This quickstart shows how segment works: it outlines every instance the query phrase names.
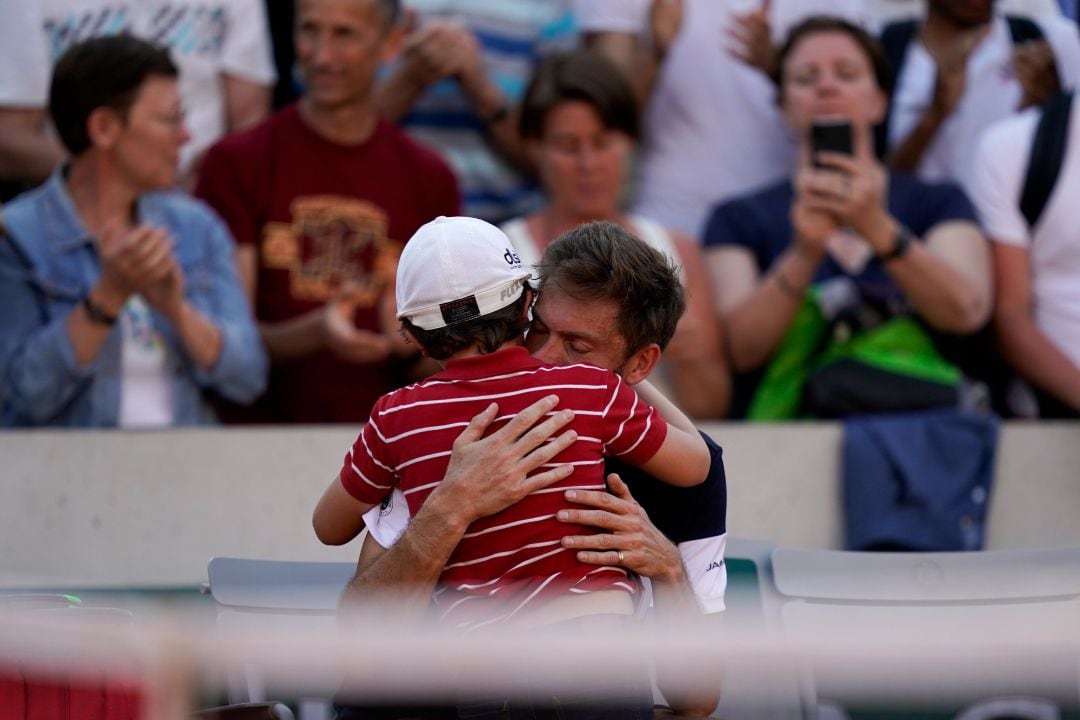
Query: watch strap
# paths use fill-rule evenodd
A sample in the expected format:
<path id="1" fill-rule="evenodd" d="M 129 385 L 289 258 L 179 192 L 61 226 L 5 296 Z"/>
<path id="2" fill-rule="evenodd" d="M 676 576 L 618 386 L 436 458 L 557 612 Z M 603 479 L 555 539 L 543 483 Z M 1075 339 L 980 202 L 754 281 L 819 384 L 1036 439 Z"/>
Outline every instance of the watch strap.
<path id="1" fill-rule="evenodd" d="M 891 249 L 875 256 L 878 262 L 884 264 L 904 256 L 910 249 L 914 238 L 910 230 L 901 223 L 897 223 L 895 231 L 893 235 L 893 245 Z"/>

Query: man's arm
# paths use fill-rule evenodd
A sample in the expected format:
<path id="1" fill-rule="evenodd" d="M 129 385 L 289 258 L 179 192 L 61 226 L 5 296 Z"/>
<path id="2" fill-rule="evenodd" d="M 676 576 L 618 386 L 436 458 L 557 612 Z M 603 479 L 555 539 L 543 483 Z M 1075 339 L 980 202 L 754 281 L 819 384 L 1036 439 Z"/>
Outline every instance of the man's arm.
<path id="1" fill-rule="evenodd" d="M 427 607 L 437 579 L 470 523 L 504 509 L 532 493 L 568 476 L 573 466 L 562 465 L 532 476 L 527 473 L 542 466 L 576 441 L 577 433 L 571 429 L 550 441 L 574 416 L 569 410 L 555 412 L 544 419 L 558 404 L 558 396 L 545 397 L 517 415 L 501 429 L 487 437 L 482 435 L 497 415 L 498 407 L 494 404 L 475 417 L 454 443 L 453 453 L 445 477 L 426 500 L 395 545 L 381 552 L 370 538 L 365 543 L 356 574 L 342 593 L 342 608 L 387 598 L 386 606 L 412 617 L 420 617 Z"/>
<path id="2" fill-rule="evenodd" d="M 999 346 L 1004 357 L 1024 378 L 1070 407 L 1080 408 L 1080 370 L 1034 323 L 1029 249 L 994 241 L 993 248 L 997 292 L 993 320 Z"/>
<path id="3" fill-rule="evenodd" d="M 229 74 L 223 74 L 222 78 L 226 107 L 227 131 L 231 133 L 251 127 L 266 118 L 270 112 L 272 92 L 272 87 L 266 84 L 258 83 Z"/>
<path id="4" fill-rule="evenodd" d="M 46 131 L 46 115 L 42 108 L 0 108 L 0 180 L 14 180 L 36 185 L 46 179 L 59 162 L 63 160 L 65 154 L 58 141 Z"/>

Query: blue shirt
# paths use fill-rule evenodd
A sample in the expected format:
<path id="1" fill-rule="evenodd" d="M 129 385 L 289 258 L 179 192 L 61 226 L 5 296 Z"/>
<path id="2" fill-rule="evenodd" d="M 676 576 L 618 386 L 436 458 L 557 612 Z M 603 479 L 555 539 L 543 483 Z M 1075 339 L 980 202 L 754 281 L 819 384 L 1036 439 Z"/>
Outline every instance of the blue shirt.
<path id="1" fill-rule="evenodd" d="M 97 356 L 85 366 L 78 365 L 66 324 L 68 316 L 97 280 L 101 269 L 95 241 L 80 221 L 60 169 L 43 185 L 5 206 L 3 216 L 9 235 L 0 242 L 0 426 L 114 427 L 118 424 L 121 384 L 121 327 L 117 322 Z M 203 392 L 210 389 L 235 402 L 251 402 L 265 389 L 268 363 L 246 298 L 241 290 L 232 261 L 233 243 L 224 225 L 203 203 L 181 194 L 169 192 L 144 194 L 136 204 L 139 222 L 169 230 L 183 272 L 187 302 L 214 322 L 223 335 L 221 351 L 212 369 L 199 368 L 185 353 L 177 333 L 161 315 L 153 313 L 153 323 L 170 349 L 168 370 L 172 376 L 173 419 L 178 426 L 211 423 L 215 418 Z"/>
<path id="2" fill-rule="evenodd" d="M 705 227 L 703 242 L 706 248 L 724 246 L 743 247 L 753 254 L 758 271 L 763 275 L 791 244 L 794 234 L 790 218 L 790 209 L 794 200 L 794 189 L 789 181 L 784 181 L 754 193 L 722 203 L 713 209 Z M 964 221 L 977 222 L 974 207 L 960 188 L 952 183 L 927 183 L 905 173 L 889 172 L 887 206 L 890 214 L 907 227 L 920 239 L 936 225 L 948 221 Z M 857 275 L 852 277 L 861 297 L 882 306 L 894 307 L 905 304 L 901 290 L 880 263 L 872 261 Z M 730 417 L 743 418 L 765 366 L 735 376 L 734 394 Z M 828 254 L 815 274 L 814 283 L 820 283 L 848 273 Z"/>

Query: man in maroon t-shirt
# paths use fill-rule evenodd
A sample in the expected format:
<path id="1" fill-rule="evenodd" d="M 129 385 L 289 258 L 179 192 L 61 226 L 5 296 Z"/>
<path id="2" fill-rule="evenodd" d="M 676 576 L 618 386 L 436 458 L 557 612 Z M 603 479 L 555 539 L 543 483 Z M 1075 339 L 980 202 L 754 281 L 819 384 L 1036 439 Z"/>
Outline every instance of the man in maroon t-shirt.
<path id="1" fill-rule="evenodd" d="M 422 224 L 440 215 L 457 215 L 460 197 L 453 173 L 434 153 L 420 147 L 378 115 L 373 96 L 377 67 L 396 52 L 402 40 L 397 0 L 297 0 L 295 46 L 306 94 L 251 130 L 222 140 L 205 156 L 196 193 L 223 216 L 236 238 L 238 271 L 249 292 L 272 363 L 270 384 L 257 419 L 285 422 L 364 422 L 378 396 L 405 383 L 415 351 L 398 337 L 392 288 L 396 256 L 402 245 Z"/>

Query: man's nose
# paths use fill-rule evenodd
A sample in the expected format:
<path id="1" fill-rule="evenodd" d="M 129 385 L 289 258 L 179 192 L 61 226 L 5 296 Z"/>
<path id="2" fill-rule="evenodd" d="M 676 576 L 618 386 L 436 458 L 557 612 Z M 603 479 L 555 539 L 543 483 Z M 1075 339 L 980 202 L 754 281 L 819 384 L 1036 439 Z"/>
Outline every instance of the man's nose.
<path id="1" fill-rule="evenodd" d="M 556 365 L 566 364 L 566 358 L 564 353 L 560 352 L 558 343 L 552 341 L 551 337 L 549 336 L 539 342 L 530 343 L 530 349 L 534 357 L 543 362 Z"/>

